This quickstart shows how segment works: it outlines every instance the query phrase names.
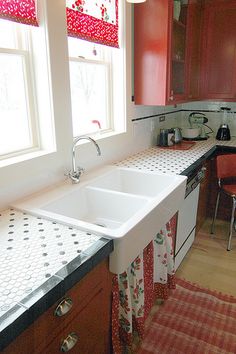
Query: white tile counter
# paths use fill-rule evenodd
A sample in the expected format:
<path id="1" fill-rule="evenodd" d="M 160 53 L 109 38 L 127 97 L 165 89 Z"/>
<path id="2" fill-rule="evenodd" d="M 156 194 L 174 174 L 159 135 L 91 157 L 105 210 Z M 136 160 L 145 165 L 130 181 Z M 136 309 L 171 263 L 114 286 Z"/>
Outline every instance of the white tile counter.
<path id="1" fill-rule="evenodd" d="M 0 266 L 0 317 L 14 305 L 36 289 L 59 270 L 80 254 L 88 249 L 92 245 L 100 239 L 100 237 L 78 230 L 30 215 L 25 214 L 20 211 L 10 209 L 0 213 L 0 257 L 1 261 Z"/>
<path id="2" fill-rule="evenodd" d="M 51 221 L 27 214 L 13 208 L 0 212 L 0 351 L 23 330 L 27 328 L 31 323 L 35 319 L 60 298 L 77 282 L 97 264 L 109 256 L 113 249 L 113 242 L 102 237 Z"/>
<path id="3" fill-rule="evenodd" d="M 117 166 L 120 166 L 145 170 L 154 171 L 170 174 L 180 174 L 186 169 L 194 163 L 206 153 L 217 145 L 218 146 L 236 147 L 236 138 L 233 138 L 229 141 L 218 141 L 213 138 L 209 138 L 211 139 L 196 142 L 194 146 L 188 150 L 172 150 L 168 148 L 153 147 L 142 152 L 136 154 L 116 163 Z"/>

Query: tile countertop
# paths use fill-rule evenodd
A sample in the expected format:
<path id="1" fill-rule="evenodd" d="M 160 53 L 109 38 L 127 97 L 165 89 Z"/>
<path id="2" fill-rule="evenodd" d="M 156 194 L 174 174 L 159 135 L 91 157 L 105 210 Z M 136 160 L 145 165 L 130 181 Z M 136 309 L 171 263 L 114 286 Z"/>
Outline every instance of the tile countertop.
<path id="1" fill-rule="evenodd" d="M 113 242 L 80 230 L 36 217 L 13 209 L 0 212 L 0 335 L 0 351 L 25 329 L 39 316 L 61 297 L 77 282 L 97 264 L 111 253 L 113 248 Z M 175 150 L 153 147 L 116 163 L 114 165 L 171 174 L 187 174 L 188 170 L 203 158 L 215 151 L 216 147 L 236 148 L 236 138 L 226 142 L 220 142 L 212 138 L 198 142 L 189 150 Z"/>
<path id="2" fill-rule="evenodd" d="M 142 170 L 154 171 L 162 173 L 171 174 L 182 174 L 187 175 L 190 170 L 193 169 L 196 164 L 210 155 L 214 152 L 217 148 L 220 149 L 220 147 L 228 149 L 228 150 L 236 148 L 236 138 L 233 138 L 229 141 L 219 141 L 214 138 L 210 138 L 207 140 L 197 141 L 195 145 L 188 150 L 172 150 L 168 148 L 153 147 L 129 157 L 123 160 L 116 163 L 117 166 L 141 169 Z"/>
<path id="3" fill-rule="evenodd" d="M 114 246 L 112 241 L 80 230 L 11 209 L 0 212 L 0 337 L 0 351 L 13 340 L 37 318 L 59 299 L 87 273 L 112 252 Z"/>

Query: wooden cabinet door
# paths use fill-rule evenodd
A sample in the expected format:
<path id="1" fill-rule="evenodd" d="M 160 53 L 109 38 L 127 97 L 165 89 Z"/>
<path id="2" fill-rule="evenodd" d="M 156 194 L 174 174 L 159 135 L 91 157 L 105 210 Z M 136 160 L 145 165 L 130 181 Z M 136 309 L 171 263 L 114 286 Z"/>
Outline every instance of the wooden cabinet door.
<path id="1" fill-rule="evenodd" d="M 186 64 L 187 54 L 187 23 L 189 22 L 188 17 L 188 0 L 183 5 L 181 2 L 180 13 L 176 18 L 174 7 L 172 2 L 170 17 L 171 24 L 170 39 L 169 37 L 170 45 L 170 50 L 169 67 L 168 69 L 169 73 L 169 77 L 167 91 L 167 101 L 169 104 L 173 104 L 182 102 L 186 101 L 186 88 L 187 68 Z"/>
<path id="2" fill-rule="evenodd" d="M 216 0 L 214 1 L 206 1 L 204 9 L 203 45 L 202 52 L 203 52 L 202 69 L 202 98 L 207 99 L 218 99 L 235 100 L 236 96 L 236 1 L 229 0 L 225 1 Z"/>
<path id="3" fill-rule="evenodd" d="M 199 99 L 200 95 L 200 71 L 201 49 L 201 39 L 202 17 L 202 0 L 190 0 L 188 8 L 188 15 L 187 38 L 187 47 L 186 45 L 187 53 L 186 52 L 187 61 L 186 86 L 187 96 L 187 100 L 195 100 Z"/>
<path id="4" fill-rule="evenodd" d="M 166 0 L 149 0 L 146 2 L 134 5 L 134 100 L 137 105 L 164 105 L 166 104 L 168 72 L 169 44 L 170 20 L 171 2 Z"/>
<path id="5" fill-rule="evenodd" d="M 174 9 L 174 0 L 149 0 L 140 4 L 134 5 L 134 100 L 136 104 L 145 105 L 162 105 L 179 103 L 186 101 L 186 53 L 187 18 L 188 12 L 188 1 L 181 5 L 180 15 L 177 18 Z"/>

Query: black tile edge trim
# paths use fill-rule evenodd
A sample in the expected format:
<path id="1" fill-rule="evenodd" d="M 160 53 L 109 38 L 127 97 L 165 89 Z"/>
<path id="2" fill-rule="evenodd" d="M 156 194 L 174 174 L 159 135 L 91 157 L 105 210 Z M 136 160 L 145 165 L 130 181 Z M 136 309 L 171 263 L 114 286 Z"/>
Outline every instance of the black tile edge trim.
<path id="1" fill-rule="evenodd" d="M 217 145 L 216 144 L 217 152 L 226 153 L 236 153 L 236 147 L 231 146 Z"/>
<path id="2" fill-rule="evenodd" d="M 98 264 L 104 259 L 107 258 L 112 251 L 113 249 L 113 241 L 111 240 L 99 239 L 94 245 L 98 244 L 94 254 L 92 254 L 92 245 L 83 255 L 83 257 L 85 257 L 82 261 L 79 267 L 79 272 L 75 265 L 74 261 L 73 260 L 69 266 L 68 264 L 68 269 L 70 273 L 66 276 L 63 282 L 64 282 L 64 289 L 66 293 L 69 289 L 70 289 L 79 281 L 90 271 Z M 60 272 L 58 272 L 58 275 L 60 275 Z M 103 241 L 101 242 L 98 241 Z"/>
<path id="3" fill-rule="evenodd" d="M 195 170 L 201 166 L 204 162 L 205 161 L 213 156 L 217 149 L 216 145 L 215 147 L 214 145 L 213 147 L 198 159 L 187 168 L 179 174 L 187 176 L 188 178 L 191 177 L 191 176 L 194 171 Z"/>
<path id="4" fill-rule="evenodd" d="M 161 116 L 165 115 L 174 114 L 178 112 L 180 112 L 183 110 L 174 110 L 176 111 L 165 112 L 159 113 L 152 115 L 143 117 L 135 118 L 132 119 L 132 122 L 142 120 L 148 119 Z"/>
<path id="5" fill-rule="evenodd" d="M 198 112 L 213 113 L 221 113 L 223 112 L 219 110 L 215 110 L 199 109 L 181 109 L 182 112 Z M 236 113 L 236 111 L 230 111 L 230 113 Z"/>
<path id="6" fill-rule="evenodd" d="M 16 312 L 15 317 L 11 319 L 8 312 L 4 315 L 9 319 L 4 329 L 1 330 L 0 341 L 0 350 L 4 349 L 8 345 L 19 335 L 25 330 L 41 315 L 49 308 L 59 299 L 64 295 L 63 282 L 59 277 L 52 276 L 43 284 L 38 288 L 24 298 L 21 302 L 16 305 L 19 309 L 24 309 L 24 310 Z"/>
<path id="7" fill-rule="evenodd" d="M 221 113 L 223 112 L 219 110 L 215 110 L 197 109 L 179 109 L 179 110 L 167 112 L 158 113 L 154 115 L 146 116 L 137 118 L 133 118 L 131 121 L 133 122 L 143 120 L 148 119 L 165 115 L 173 114 L 179 112 L 195 112 L 212 113 Z M 236 111 L 231 111 L 231 113 L 236 113 Z"/>
<path id="8" fill-rule="evenodd" d="M 218 145 L 217 144 L 213 147 L 203 155 L 190 166 L 180 173 L 180 175 L 184 175 L 188 177 L 191 177 L 191 175 L 194 171 L 195 170 L 201 166 L 206 160 L 211 158 L 216 155 L 220 152 L 227 153 L 236 153 L 236 147 L 220 145 Z"/>
<path id="9" fill-rule="evenodd" d="M 0 340 L 0 353 L 5 348 L 19 335 L 29 326 L 29 314 L 27 309 L 19 304 L 16 304 L 12 309 L 7 312 L 2 316 L 1 317 L 1 325 L 0 327 L 1 331 Z"/>
<path id="10" fill-rule="evenodd" d="M 63 297 L 67 291 L 73 287 L 77 283 L 99 263 L 104 259 L 109 256 L 113 249 L 113 241 L 103 238 L 94 243 L 97 244 L 97 253 L 92 254 L 92 249 L 88 248 L 91 254 L 87 254 L 83 252 L 60 270 L 37 289 L 27 296 L 19 303 L 1 317 L 0 338 L 0 352 L 5 348 L 13 341 L 36 320 L 41 315 L 47 310 L 57 301 Z M 4 318 L 6 323 L 5 327 L 1 329 L 4 323 Z"/>
<path id="11" fill-rule="evenodd" d="M 20 304 L 28 308 L 30 319 L 32 322 L 43 313 L 59 299 L 64 295 L 63 280 L 59 277 L 53 276 L 47 280 L 47 281 L 21 301 Z"/>

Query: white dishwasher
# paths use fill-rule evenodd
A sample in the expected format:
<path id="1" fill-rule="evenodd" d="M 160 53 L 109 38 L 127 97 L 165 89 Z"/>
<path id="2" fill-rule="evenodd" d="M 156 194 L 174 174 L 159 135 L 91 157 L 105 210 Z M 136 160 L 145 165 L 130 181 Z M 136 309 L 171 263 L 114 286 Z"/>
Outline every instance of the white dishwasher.
<path id="1" fill-rule="evenodd" d="M 200 183 L 203 179 L 205 175 L 205 167 L 199 167 L 198 169 L 193 171 L 187 181 L 186 192 L 184 201 L 178 213 L 177 226 L 175 245 L 175 269 L 177 269 L 181 263 L 192 244 L 194 240 L 196 227 L 196 223 L 198 203 L 199 195 Z"/>

